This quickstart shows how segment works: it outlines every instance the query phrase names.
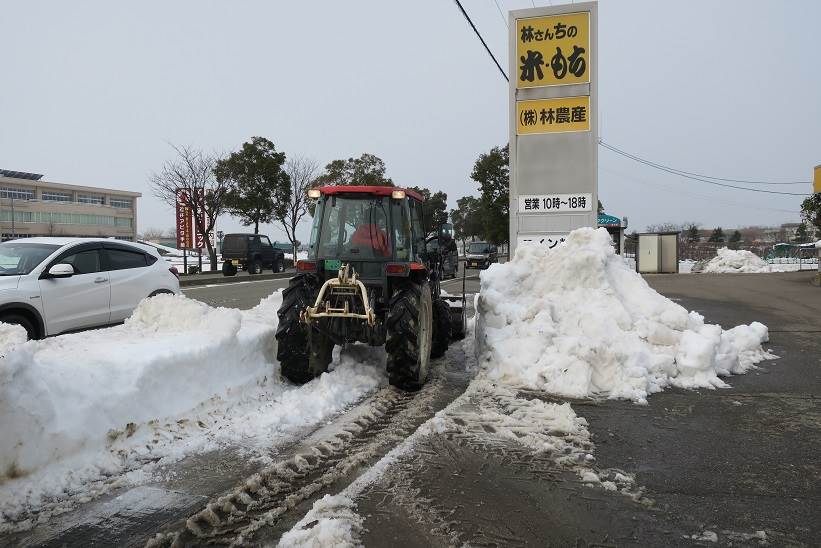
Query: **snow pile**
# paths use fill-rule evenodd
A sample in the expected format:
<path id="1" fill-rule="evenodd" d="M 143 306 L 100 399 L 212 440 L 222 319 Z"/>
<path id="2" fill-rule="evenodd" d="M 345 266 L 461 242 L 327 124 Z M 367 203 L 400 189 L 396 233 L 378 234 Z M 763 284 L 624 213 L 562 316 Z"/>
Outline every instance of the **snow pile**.
<path id="1" fill-rule="evenodd" d="M 316 548 L 327 547 L 350 548 L 362 545 L 359 538 L 362 531 L 363 518 L 355 512 L 355 503 L 345 495 L 326 495 L 314 503 L 312 509 L 289 531 L 284 534 L 278 543 L 278 547 L 290 547 L 294 546 Z"/>
<path id="2" fill-rule="evenodd" d="M 482 274 L 477 323 L 477 353 L 487 379 L 572 397 L 602 396 L 645 402 L 648 395 L 671 385 L 686 388 L 727 386 L 718 376 L 747 372 L 758 361 L 774 357 L 760 347 L 768 338 L 767 327 L 757 322 L 725 331 L 718 325 L 705 324 L 702 315 L 687 310 L 654 291 L 639 274 L 629 269 L 613 251 L 606 230 L 580 229 L 571 233 L 565 245 L 551 250 L 536 246 L 519 246 L 512 262 L 494 265 Z"/>
<path id="3" fill-rule="evenodd" d="M 213 309 L 202 303 L 176 295 L 161 295 L 142 302 L 124 325 L 108 329 L 61 336 L 19 346 L 6 353 L 0 364 L 0 439 L 5 440 L 0 449 L 0 477 L 10 468 L 23 475 L 92 446 L 104 446 L 109 433 L 124 429 L 129 422 L 137 424 L 159 418 L 180 416 L 213 396 L 223 397 L 256 383 L 262 377 L 272 372 L 274 326 L 260 321 L 256 314 L 229 309 Z M 269 300 L 263 307 L 274 317 L 278 298 Z"/>
<path id="4" fill-rule="evenodd" d="M 771 272 L 770 266 L 763 260 L 752 252 L 745 250 L 731 250 L 725 247 L 717 250 L 717 256 L 707 262 L 702 271 L 704 273 L 766 273 Z"/>
<path id="5" fill-rule="evenodd" d="M 27 334 L 24 328 L 15 324 L 7 324 L 0 321 L 0 358 L 3 355 L 14 346 L 26 342 L 27 338 Z"/>
<path id="6" fill-rule="evenodd" d="M 182 296 L 162 295 L 143 301 L 124 325 L 10 346 L 3 344 L 0 360 L 0 531 L 27 527 L 14 523 L 40 511 L 39 519 L 70 505 L 64 501 L 96 496 L 122 484 L 134 484 L 150 480 L 153 472 L 190 454 L 229 445 L 252 451 L 258 446 L 270 451 L 273 442 L 327 419 L 385 383 L 385 351 L 357 347 L 335 354 L 331 372 L 299 388 L 279 380 L 274 333 L 282 293 L 276 292 L 251 310 L 214 308 Z M 20 342 L 18 328 L 0 324 L 0 344 L 8 340 Z"/>

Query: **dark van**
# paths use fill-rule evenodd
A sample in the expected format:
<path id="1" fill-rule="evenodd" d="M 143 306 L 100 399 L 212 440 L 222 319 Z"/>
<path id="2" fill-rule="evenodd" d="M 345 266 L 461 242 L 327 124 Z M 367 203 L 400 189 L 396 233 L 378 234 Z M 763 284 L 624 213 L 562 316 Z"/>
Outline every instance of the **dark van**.
<path id="1" fill-rule="evenodd" d="M 245 270 L 252 274 L 261 274 L 264 268 L 270 269 L 274 272 L 282 272 L 284 268 L 284 253 L 273 246 L 267 236 L 258 234 L 235 233 L 225 235 L 222 241 L 223 276 L 234 276 L 238 270 Z"/>

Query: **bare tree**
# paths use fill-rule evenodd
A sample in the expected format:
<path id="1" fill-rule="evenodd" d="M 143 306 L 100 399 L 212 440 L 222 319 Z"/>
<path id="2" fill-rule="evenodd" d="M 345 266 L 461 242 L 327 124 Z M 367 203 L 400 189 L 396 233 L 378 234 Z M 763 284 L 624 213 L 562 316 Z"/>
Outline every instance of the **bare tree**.
<path id="1" fill-rule="evenodd" d="M 291 180 L 291 195 L 285 214 L 278 219 L 284 228 L 287 236 L 292 245 L 294 261 L 296 263 L 297 249 L 296 231 L 300 222 L 308 212 L 308 204 L 307 191 L 315 182 L 319 166 L 316 161 L 302 156 L 295 156 L 286 161 L 285 170 Z"/>
<path id="2" fill-rule="evenodd" d="M 140 238 L 145 241 L 152 241 L 161 239 L 163 236 L 163 230 L 156 228 L 149 228 L 144 230 Z"/>
<path id="3" fill-rule="evenodd" d="M 213 231 L 217 218 L 223 213 L 227 188 L 227 183 L 218 181 L 213 171 L 217 159 L 212 155 L 205 154 L 200 150 L 185 146 L 171 145 L 176 153 L 176 158 L 166 161 L 158 172 L 154 172 L 150 177 L 150 181 L 154 195 L 172 207 L 176 205 L 177 195 L 181 192 L 191 198 L 203 193 L 204 197 L 202 202 L 189 198 L 188 203 L 193 216 L 195 229 L 205 236 L 205 242 L 210 259 L 212 271 L 216 269 L 216 254 L 208 235 Z"/>

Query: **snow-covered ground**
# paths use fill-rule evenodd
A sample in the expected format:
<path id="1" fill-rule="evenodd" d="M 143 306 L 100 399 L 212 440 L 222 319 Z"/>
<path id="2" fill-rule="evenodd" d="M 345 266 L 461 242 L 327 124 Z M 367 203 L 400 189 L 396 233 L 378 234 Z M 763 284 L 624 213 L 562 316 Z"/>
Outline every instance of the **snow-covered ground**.
<path id="1" fill-rule="evenodd" d="M 18 327 L 0 324 L 0 454 L 0 531 L 31 527 L 32 521 L 15 523 L 39 512 L 38 520 L 119 486 L 147 482 L 159 468 L 191 454 L 226 446 L 241 446 L 256 458 L 267 453 L 254 450 L 272 445 L 337 413 L 386 383 L 383 350 L 356 346 L 342 354 L 336 352 L 331 372 L 300 388 L 280 381 L 274 335 L 281 295 L 278 291 L 249 311 L 211 307 L 182 296 L 161 295 L 143 302 L 123 326 L 26 342 Z"/>
<path id="2" fill-rule="evenodd" d="M 564 246 L 551 250 L 523 245 L 510 263 L 493 266 L 482 274 L 477 339 L 481 366 L 485 368 L 488 379 L 572 397 L 598 396 L 646 401 L 647 396 L 670 385 L 687 388 L 727 386 L 718 376 L 743 373 L 768 356 L 760 345 L 768 340 L 767 327 L 757 322 L 725 331 L 718 325 L 705 324 L 702 315 L 687 310 L 653 290 L 640 275 L 629 269 L 613 251 L 605 230 L 581 229 L 572 233 Z"/>
<path id="3" fill-rule="evenodd" d="M 308 252 L 306 251 L 298 251 L 297 254 L 297 260 L 304 260 L 308 259 Z M 286 259 L 294 260 L 293 259 L 293 253 L 287 252 L 283 254 Z"/>

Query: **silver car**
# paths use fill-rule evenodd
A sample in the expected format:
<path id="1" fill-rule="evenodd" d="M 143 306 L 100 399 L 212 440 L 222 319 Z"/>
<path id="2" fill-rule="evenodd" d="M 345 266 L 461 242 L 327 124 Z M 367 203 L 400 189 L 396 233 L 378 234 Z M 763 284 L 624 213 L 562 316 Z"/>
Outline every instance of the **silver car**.
<path id="1" fill-rule="evenodd" d="M 109 239 L 75 238 L 46 238 L 19 239 L 0 244 L 0 322 L 20 325 L 26 330 L 30 339 L 45 337 L 71 331 L 119 323 L 126 319 L 143 298 L 163 293 L 180 294 L 177 269 L 163 259 L 150 247 Z"/>

